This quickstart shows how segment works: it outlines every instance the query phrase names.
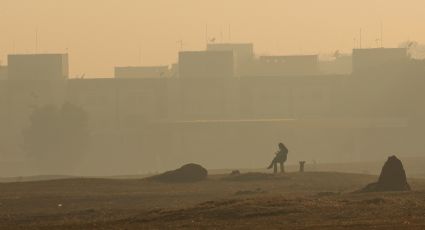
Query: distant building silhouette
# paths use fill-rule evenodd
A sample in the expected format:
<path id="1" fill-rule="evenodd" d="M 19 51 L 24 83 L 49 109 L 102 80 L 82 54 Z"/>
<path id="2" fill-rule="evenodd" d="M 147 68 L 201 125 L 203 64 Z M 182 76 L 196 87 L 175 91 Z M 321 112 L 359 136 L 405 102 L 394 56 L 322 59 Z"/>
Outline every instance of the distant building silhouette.
<path id="1" fill-rule="evenodd" d="M 0 102 L 0 110 L 5 112 L 0 113 L 5 117 L 0 119 L 0 126 L 3 127 L 2 134 L 6 135 L 5 140 L 7 140 L 6 145 L 10 151 L 14 152 L 19 151 L 19 142 L 22 137 L 22 130 L 29 122 L 29 116 L 35 107 L 46 105 L 60 105 L 66 101 L 68 74 L 68 58 L 67 54 L 27 54 L 23 55 L 8 55 L 8 80 L 4 80 L 0 81 L 0 97 L 3 98 Z M 2 120 L 6 123 L 1 124 Z"/>
<path id="2" fill-rule="evenodd" d="M 260 56 L 258 60 L 253 66 L 253 67 L 248 75 L 261 76 L 289 76 L 314 75 L 319 74 L 319 64 L 317 55 L 295 55 L 291 56 Z"/>
<path id="3" fill-rule="evenodd" d="M 234 65 L 234 55 L 232 51 L 187 51 L 179 53 L 179 78 L 225 78 L 234 77 L 235 66 Z"/>
<path id="4" fill-rule="evenodd" d="M 6 80 L 8 77 L 8 68 L 9 67 L 5 66 L 0 65 L 0 80 Z"/>
<path id="5" fill-rule="evenodd" d="M 73 103 L 85 109 L 89 115 L 89 124 L 92 136 L 91 158 L 109 162 L 111 167 L 120 163 L 129 167 L 155 170 L 152 165 L 160 155 L 165 167 L 171 167 L 183 160 L 203 159 L 211 167 L 235 167 L 235 161 L 242 167 L 254 167 L 253 162 L 264 162 L 261 153 L 274 139 L 304 140 L 298 144 L 290 143 L 299 152 L 320 154 L 322 160 L 337 156 L 351 160 L 360 160 L 369 152 L 418 152 L 423 150 L 421 135 L 425 126 L 425 111 L 422 107 L 423 89 L 425 85 L 425 62 L 418 60 L 411 60 L 401 49 L 389 50 L 383 49 L 355 50 L 352 58 L 357 70 L 353 73 L 345 73 L 351 58 L 347 56 L 342 67 L 335 67 L 337 71 L 322 72 L 317 56 L 266 56 L 255 58 L 250 44 L 218 44 L 209 46 L 210 51 L 180 52 L 178 63 L 173 64 L 167 77 L 158 76 L 158 71 L 167 67 L 141 67 L 117 69 L 116 78 L 102 78 L 68 79 L 68 67 L 67 54 L 9 55 L 8 79 L 0 81 L 0 150 L 18 156 L 24 156 L 19 146 L 23 129 L 27 126 L 29 117 L 34 107 L 49 104 Z M 238 75 L 235 67 L 246 60 L 247 64 Z M 409 145 L 399 143 L 400 139 L 409 140 Z M 229 159 L 225 163 L 216 159 Z"/>
<path id="6" fill-rule="evenodd" d="M 170 73 L 170 77 L 173 78 L 178 78 L 179 76 L 179 64 L 177 63 L 173 63 L 172 65 L 171 63 Z"/>
<path id="7" fill-rule="evenodd" d="M 23 55 L 8 55 L 8 75 L 9 79 L 14 80 L 59 80 L 68 78 L 68 54 L 27 54 Z"/>
<path id="8" fill-rule="evenodd" d="M 254 57 L 254 51 L 253 44 L 251 43 L 209 43 L 211 44 L 207 44 L 207 51 L 233 51 L 235 57 L 238 62 L 246 62 L 252 60 Z"/>
<path id="9" fill-rule="evenodd" d="M 375 48 L 371 49 L 353 49 L 353 74 L 361 74 L 374 73 L 377 71 L 384 70 L 389 67 L 398 62 L 404 62 L 408 60 L 407 48 Z"/>
<path id="10" fill-rule="evenodd" d="M 168 67 L 169 66 L 132 66 L 130 67 L 115 67 L 115 72 L 114 77 L 117 78 L 135 79 L 140 78 L 152 78 L 169 77 L 170 75 L 170 71 Z"/>
<path id="11" fill-rule="evenodd" d="M 247 74 L 249 70 L 249 66 L 253 64 L 252 63 L 255 57 L 254 51 L 254 47 L 252 43 L 209 43 L 211 44 L 207 44 L 207 51 L 231 51 L 233 52 L 235 68 L 235 75 L 240 76 L 247 75 Z"/>
<path id="12" fill-rule="evenodd" d="M 352 58 L 351 54 L 349 55 L 340 55 L 336 56 L 333 60 L 319 60 L 319 65 L 320 73 L 323 74 L 340 74 L 347 75 L 352 73 Z"/>

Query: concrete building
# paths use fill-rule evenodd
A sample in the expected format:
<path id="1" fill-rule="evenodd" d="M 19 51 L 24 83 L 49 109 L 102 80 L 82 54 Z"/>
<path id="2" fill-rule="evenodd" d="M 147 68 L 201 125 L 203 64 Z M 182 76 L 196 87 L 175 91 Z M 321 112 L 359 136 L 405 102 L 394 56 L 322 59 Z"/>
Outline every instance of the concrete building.
<path id="1" fill-rule="evenodd" d="M 135 66 L 131 67 L 115 67 L 115 71 L 114 77 L 117 78 L 129 79 L 146 78 L 157 78 L 170 77 L 170 71 L 168 67 L 169 66 Z"/>
<path id="2" fill-rule="evenodd" d="M 0 80 L 6 80 L 8 77 L 8 67 L 6 66 L 1 66 L 0 64 Z"/>
<path id="3" fill-rule="evenodd" d="M 211 43 L 207 44 L 207 51 L 233 51 L 235 56 L 237 60 L 244 61 L 249 61 L 253 59 L 254 57 L 254 47 L 252 43 Z"/>
<path id="4" fill-rule="evenodd" d="M 258 60 L 252 65 L 252 70 L 251 68 L 248 75 L 255 76 L 299 76 L 314 75 L 319 74 L 319 70 L 318 55 L 296 55 L 294 56 L 260 56 Z"/>
<path id="5" fill-rule="evenodd" d="M 185 52 L 179 52 L 179 77 L 183 79 L 184 78 L 227 78 L 234 77 L 235 68 L 234 61 L 234 55 L 232 51 L 189 51 Z"/>
<path id="6" fill-rule="evenodd" d="M 321 60 L 319 61 L 319 65 L 320 73 L 323 74 L 329 75 L 330 74 L 351 74 L 352 72 L 352 58 L 351 54 L 349 55 L 340 55 L 336 56 L 333 60 Z"/>
<path id="7" fill-rule="evenodd" d="M 8 55 L 8 79 L 9 99 L 12 100 L 11 106 L 19 106 L 23 107 L 34 106 L 41 106 L 47 104 L 61 104 L 65 100 L 66 88 L 69 73 L 68 64 L 68 54 L 21 54 L 19 55 Z"/>
<path id="8" fill-rule="evenodd" d="M 0 84 L 4 87 L 6 101 L 1 109 L 6 117 L 7 125 L 2 127 L 8 137 L 7 148 L 12 152 L 18 152 L 22 137 L 22 130 L 29 125 L 29 117 L 34 108 L 46 105 L 62 105 L 66 100 L 66 95 L 68 79 L 68 56 L 65 54 L 31 54 L 27 55 L 8 55 L 8 80 L 2 80 Z"/>
<path id="9" fill-rule="evenodd" d="M 9 102 L 8 95 L 8 88 L 7 81 L 4 79 L 0 79 L 0 157 L 12 157 L 14 152 L 15 154 L 16 152 L 17 151 L 12 151 L 12 145 L 8 144 L 11 142 L 11 136 L 9 132 L 9 120 L 10 122 L 9 115 L 8 107 Z M 16 145 L 15 148 L 16 150 Z"/>
<path id="10" fill-rule="evenodd" d="M 372 73 L 379 72 L 388 68 L 394 65 L 399 65 L 400 62 L 405 62 L 409 60 L 406 48 L 375 48 L 371 49 L 353 49 L 353 58 L 352 62 L 353 70 L 353 74 L 359 74 Z"/>
<path id="11" fill-rule="evenodd" d="M 171 65 L 170 72 L 170 77 L 173 78 L 178 78 L 179 76 L 179 65 L 178 63 L 174 63 Z"/>
<path id="12" fill-rule="evenodd" d="M 207 44 L 207 51 L 232 51 L 234 56 L 235 64 L 235 73 L 237 76 L 246 75 L 249 65 L 251 65 L 255 57 L 254 51 L 254 47 L 252 43 L 209 43 L 211 44 Z"/>
<path id="13" fill-rule="evenodd" d="M 130 174 L 160 171 L 178 167 L 188 162 L 197 162 L 208 168 L 256 168 L 265 167 L 265 154 L 273 151 L 276 143 L 283 141 L 296 153 L 292 159 L 316 159 L 322 162 L 360 160 L 373 154 L 380 159 L 390 152 L 416 153 L 423 150 L 422 132 L 425 128 L 425 109 L 421 106 L 425 93 L 424 67 L 411 72 L 378 78 L 347 74 L 317 74 L 317 57 L 264 57 L 259 60 L 271 67 L 262 69 L 251 76 L 234 77 L 234 51 L 205 51 L 201 52 L 180 52 L 179 64 L 174 69 L 180 72 L 172 77 L 93 79 L 65 79 L 55 75 L 14 74 L 7 80 L 0 80 L 0 109 L 6 113 L 0 113 L 0 151 L 25 157 L 21 149 L 22 129 L 28 125 L 28 118 L 34 106 L 70 102 L 80 106 L 88 112 L 91 137 L 90 153 L 85 157 L 85 167 L 80 171 L 89 174 Z M 63 69 L 64 62 L 57 62 L 52 69 Z M 414 65 L 423 66 L 420 61 Z"/>
<path id="14" fill-rule="evenodd" d="M 8 55 L 8 76 L 10 80 L 62 80 L 67 79 L 69 74 L 68 65 L 68 54 L 25 54 L 23 55 Z"/>

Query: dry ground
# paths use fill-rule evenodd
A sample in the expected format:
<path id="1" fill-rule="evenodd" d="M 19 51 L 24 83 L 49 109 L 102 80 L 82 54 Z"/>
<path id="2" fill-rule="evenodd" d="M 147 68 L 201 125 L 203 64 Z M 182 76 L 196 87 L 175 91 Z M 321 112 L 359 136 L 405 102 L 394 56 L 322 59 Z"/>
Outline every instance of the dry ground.
<path id="1" fill-rule="evenodd" d="M 415 191 L 404 193 L 387 193 L 353 194 L 352 192 L 377 179 L 377 176 L 324 172 L 319 173 L 292 173 L 275 177 L 264 177 L 259 174 L 237 180 L 223 180 L 223 176 L 213 176 L 204 182 L 184 184 L 155 183 L 144 180 L 76 179 L 70 179 L 36 182 L 6 183 L 0 184 L 0 229 L 425 229 L 425 180 L 419 179 L 409 180 Z"/>

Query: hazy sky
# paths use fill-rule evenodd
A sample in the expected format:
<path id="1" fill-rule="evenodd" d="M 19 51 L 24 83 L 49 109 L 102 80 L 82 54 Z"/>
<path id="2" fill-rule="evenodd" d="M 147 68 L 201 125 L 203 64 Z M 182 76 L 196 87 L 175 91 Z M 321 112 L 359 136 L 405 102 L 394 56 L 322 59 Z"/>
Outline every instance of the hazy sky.
<path id="1" fill-rule="evenodd" d="M 254 42 L 256 53 L 263 54 L 325 53 L 330 53 L 338 49 L 348 53 L 354 45 L 354 37 L 358 39 L 361 27 L 363 32 L 363 47 L 376 47 L 376 40 L 379 36 L 381 20 L 384 25 L 384 46 L 396 46 L 404 40 L 410 39 L 425 42 L 425 1 L 421 0 L 210 0 L 50 0 L 0 0 L 0 58 L 5 63 L 7 53 L 26 53 L 35 52 L 37 30 L 39 52 L 69 52 L 70 58 L 71 76 L 84 73 L 91 77 L 113 76 L 113 66 L 122 65 L 151 65 L 168 64 L 176 61 L 179 45 L 177 41 L 182 40 L 184 49 L 196 50 L 205 48 L 205 28 L 208 23 L 209 36 L 225 42 L 229 41 L 229 24 L 231 29 L 230 41 L 235 42 Z"/>

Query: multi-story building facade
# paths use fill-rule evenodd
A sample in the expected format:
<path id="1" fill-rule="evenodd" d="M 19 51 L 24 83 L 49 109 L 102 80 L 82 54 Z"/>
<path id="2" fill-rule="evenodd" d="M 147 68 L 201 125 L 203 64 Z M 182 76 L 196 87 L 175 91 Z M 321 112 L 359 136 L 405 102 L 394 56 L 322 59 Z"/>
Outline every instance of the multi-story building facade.
<path id="1" fill-rule="evenodd" d="M 265 166 L 277 142 L 284 141 L 290 148 L 291 160 L 342 161 L 359 160 L 373 153 L 378 157 L 394 152 L 419 153 L 423 143 L 415 137 L 425 125 L 421 118 L 425 111 L 420 105 L 425 82 L 422 78 L 423 68 L 416 68 L 407 75 L 378 76 L 358 75 L 322 75 L 315 72 L 311 74 L 258 74 L 251 76 L 239 76 L 234 73 L 235 60 L 233 51 L 203 51 L 199 52 L 182 52 L 178 63 L 179 77 L 122 78 L 98 79 L 68 79 L 66 56 L 61 55 L 51 56 L 46 60 L 44 55 L 31 55 L 32 62 L 25 56 L 14 56 L 9 64 L 13 66 L 7 80 L 0 81 L 0 115 L 2 144 L 0 156 L 26 156 L 20 149 L 21 132 L 28 124 L 28 118 L 34 106 L 70 102 L 80 106 L 88 112 L 91 135 L 91 148 L 80 171 L 89 174 L 122 174 L 158 171 L 176 167 L 186 162 L 198 162 L 210 168 L 257 167 Z M 22 73 L 22 69 L 34 68 L 33 61 L 49 67 Z M 422 66 L 421 62 L 411 60 L 409 66 Z M 311 56 L 308 62 L 315 63 Z M 316 68 L 316 64 L 310 64 L 311 68 Z"/>

